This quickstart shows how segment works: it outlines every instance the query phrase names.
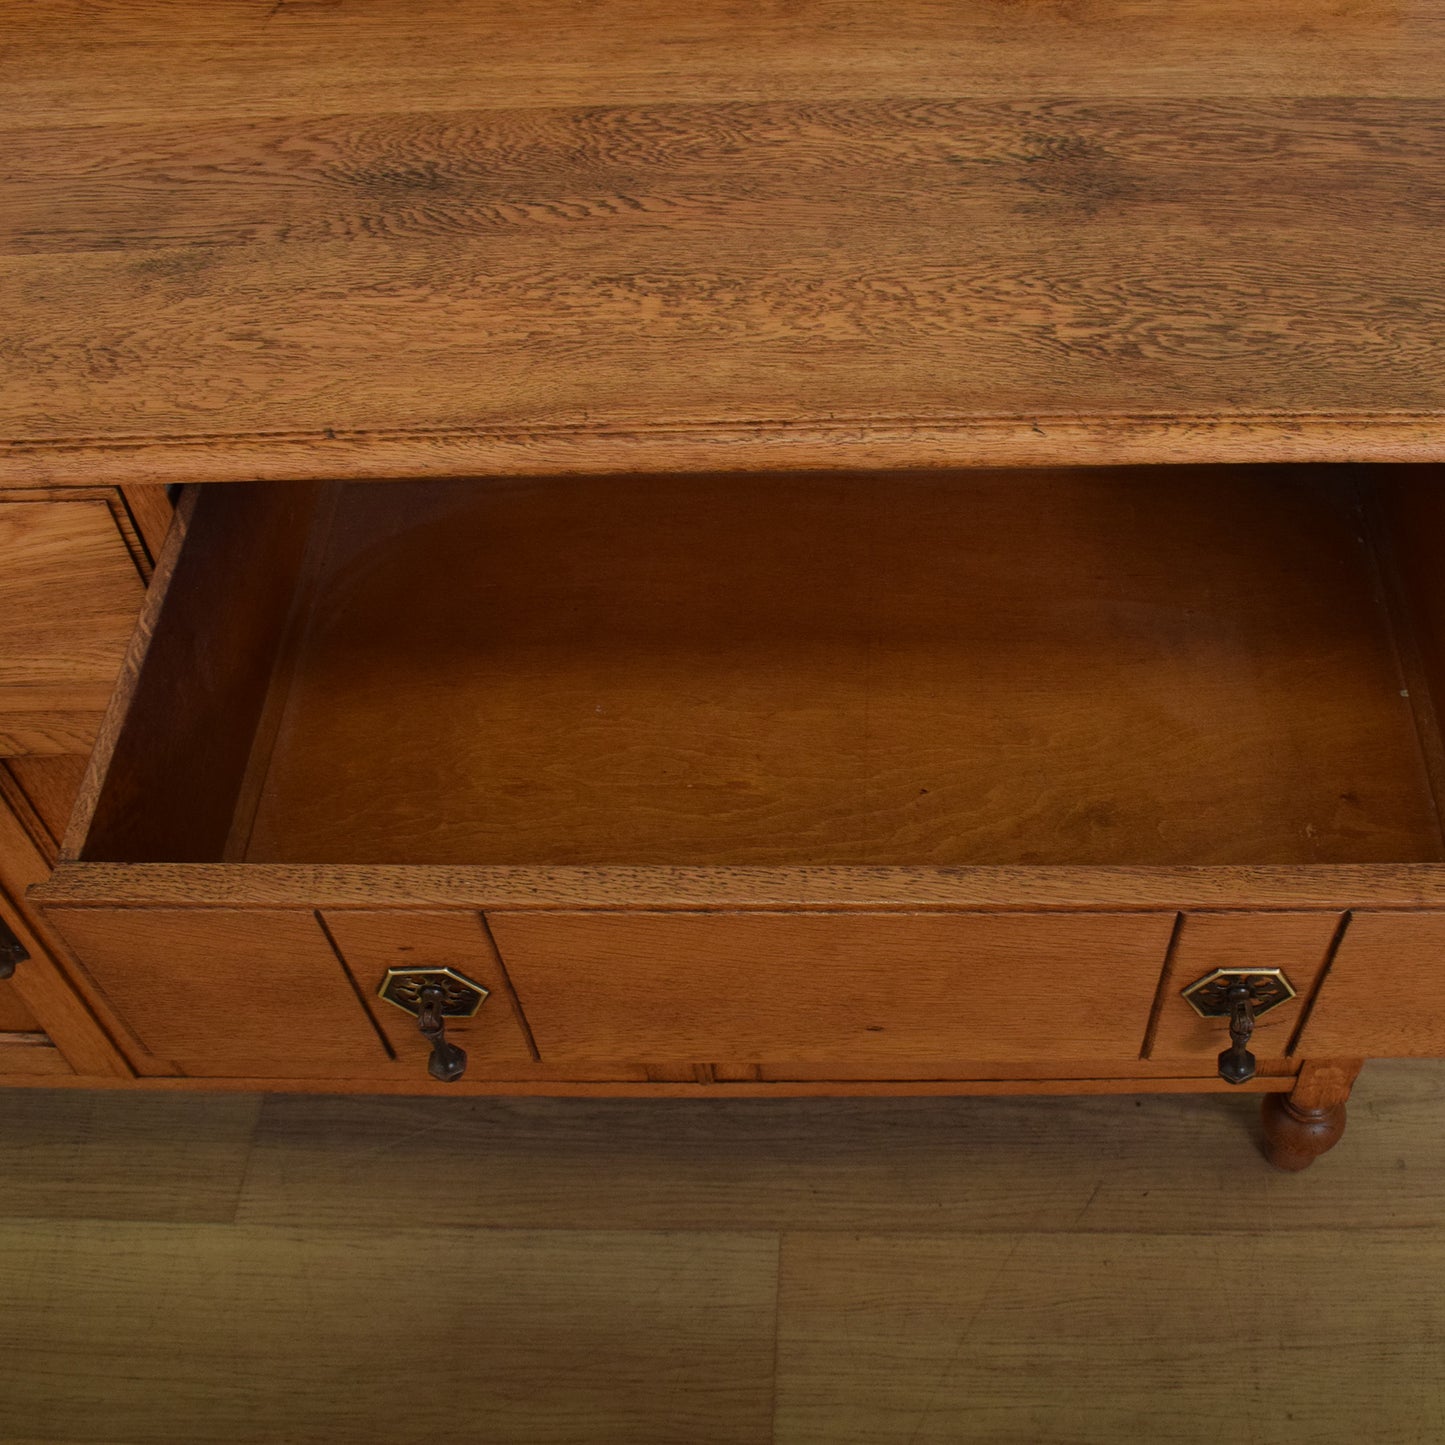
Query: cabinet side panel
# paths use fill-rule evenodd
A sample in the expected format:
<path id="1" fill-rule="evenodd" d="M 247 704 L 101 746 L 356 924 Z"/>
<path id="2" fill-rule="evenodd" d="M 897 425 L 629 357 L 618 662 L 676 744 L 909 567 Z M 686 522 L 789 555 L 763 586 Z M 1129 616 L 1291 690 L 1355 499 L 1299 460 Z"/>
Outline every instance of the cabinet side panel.
<path id="1" fill-rule="evenodd" d="M 314 913 L 194 909 L 56 910 L 48 914 L 120 1017 L 154 1056 L 174 1061 L 173 1072 L 193 1076 L 339 1078 L 378 1073 L 388 1060 L 386 1048 Z"/>

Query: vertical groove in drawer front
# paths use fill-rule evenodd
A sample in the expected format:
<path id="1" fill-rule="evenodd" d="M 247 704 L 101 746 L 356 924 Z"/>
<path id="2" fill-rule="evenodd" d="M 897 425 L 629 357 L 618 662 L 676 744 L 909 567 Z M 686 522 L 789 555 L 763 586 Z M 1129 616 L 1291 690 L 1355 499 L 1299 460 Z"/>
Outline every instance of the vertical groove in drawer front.
<path id="1" fill-rule="evenodd" d="M 448 1031 L 461 1037 L 479 1065 L 530 1065 L 536 1062 L 525 1020 L 478 912 L 336 910 L 324 914 L 325 925 L 396 1057 L 422 1068 L 429 1050 L 412 1017 L 377 997 L 377 990 L 388 968 L 451 968 L 487 990 L 489 996 L 473 1018 L 448 1020 Z"/>
<path id="2" fill-rule="evenodd" d="M 1194 1065 L 1211 1061 L 1229 1043 L 1228 1018 L 1202 1019 L 1182 996 L 1183 988 L 1220 968 L 1281 968 L 1297 993 L 1295 997 L 1261 1015 L 1251 1047 L 1261 1060 L 1281 1060 L 1288 1054 L 1291 1036 L 1315 992 L 1338 927 L 1340 915 L 1332 912 L 1193 912 L 1182 915 L 1179 936 L 1160 986 L 1157 1028 L 1143 1056 L 1157 1061 L 1178 1060 Z"/>
<path id="3" fill-rule="evenodd" d="M 388 1063 L 385 1048 L 314 915 L 302 912 L 256 910 L 147 908 L 116 911 L 52 909 L 48 916 L 82 960 L 92 979 L 137 1038 L 159 1060 L 173 1061 L 173 1071 L 187 1076 L 325 1078 L 375 1074 Z"/>
<path id="4" fill-rule="evenodd" d="M 1172 913 L 901 914 L 897 913 L 603 913 L 567 912 L 489 913 L 488 921 L 546 1062 L 579 1059 L 856 1062 L 955 1057 L 997 1061 L 1066 1058 L 1136 1059 L 1176 915 Z"/>
<path id="5" fill-rule="evenodd" d="M 1304 1025 L 1295 1053 L 1302 1058 L 1445 1056 L 1445 932 L 1445 912 L 1355 911 Z"/>

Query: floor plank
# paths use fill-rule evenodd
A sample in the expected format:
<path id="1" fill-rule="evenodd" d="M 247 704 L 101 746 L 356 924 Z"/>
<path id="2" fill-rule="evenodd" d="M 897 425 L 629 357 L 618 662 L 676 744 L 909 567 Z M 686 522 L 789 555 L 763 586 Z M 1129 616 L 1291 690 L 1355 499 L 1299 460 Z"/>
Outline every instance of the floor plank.
<path id="1" fill-rule="evenodd" d="M 1254 1098 L 618 1102 L 270 1098 L 9 1091 L 0 1112 L 0 1440 L 61 1445 L 265 1442 L 744 1442 L 748 1445 L 1161 1442 L 1430 1442 L 1445 1432 L 1445 1167 L 1435 1146 L 1445 1122 L 1445 1062 L 1371 1064 L 1357 1089 L 1345 1142 L 1300 1177 L 1271 1172 L 1252 1148 Z"/>
<path id="2" fill-rule="evenodd" d="M 0 1429 L 38 1440 L 142 1445 L 255 1442 L 446 1445 L 480 1441 L 639 1445 L 649 1442 L 758 1442 L 769 1437 L 777 1244 L 770 1236 L 549 1233 L 257 1229 L 98 1223 L 0 1226 L 0 1276 L 8 1302 L 0 1319 Z"/>
<path id="3" fill-rule="evenodd" d="M 234 1217 L 261 1103 L 256 1096 L 197 1096 L 54 1090 L 11 1089 L 0 1100 L 0 1220 L 21 1218 L 228 1222 Z"/>
<path id="4" fill-rule="evenodd" d="M 1346 1141 L 1305 1175 L 1284 1176 L 1267 1165 L 1256 1149 L 1258 1098 L 1218 1096 L 1073 1098 L 621 1102 L 277 1097 L 266 1102 L 237 1218 L 249 1223 L 385 1225 L 407 1216 L 458 1227 L 927 1231 L 1108 1230 L 1153 1233 L 1337 1227 L 1445 1227 L 1445 1160 L 1432 1144 L 1445 1117 L 1445 1063 L 1369 1065 L 1358 1086 Z"/>
<path id="5" fill-rule="evenodd" d="M 789 1236 L 784 1245 L 779 1332 L 777 1445 L 1114 1445 L 1127 1440 L 1162 1445 L 1217 1445 L 1218 1440 L 1317 1445 L 1416 1445 L 1445 1437 L 1445 1290 L 1445 1239 L 1380 1230 L 1361 1248 L 1352 1235 L 1231 1233 L 1212 1236 L 1042 1235 L 848 1237 L 835 1234 Z M 1214 1200 L 1221 1216 L 1235 1209 L 1232 1199 Z"/>

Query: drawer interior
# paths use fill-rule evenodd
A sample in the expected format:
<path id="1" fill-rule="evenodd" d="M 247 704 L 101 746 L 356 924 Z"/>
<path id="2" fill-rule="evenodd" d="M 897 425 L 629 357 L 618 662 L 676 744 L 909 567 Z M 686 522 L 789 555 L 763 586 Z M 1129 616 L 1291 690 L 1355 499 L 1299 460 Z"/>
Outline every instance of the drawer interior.
<path id="1" fill-rule="evenodd" d="M 243 485 L 194 488 L 159 599 L 107 725 L 103 760 L 66 851 L 91 861 L 604 865 L 1166 865 L 1414 862 L 1444 857 L 1435 788 L 1439 742 L 1429 688 L 1445 609 L 1437 483 L 1421 468 L 1227 467 L 375 482 L 323 488 Z"/>

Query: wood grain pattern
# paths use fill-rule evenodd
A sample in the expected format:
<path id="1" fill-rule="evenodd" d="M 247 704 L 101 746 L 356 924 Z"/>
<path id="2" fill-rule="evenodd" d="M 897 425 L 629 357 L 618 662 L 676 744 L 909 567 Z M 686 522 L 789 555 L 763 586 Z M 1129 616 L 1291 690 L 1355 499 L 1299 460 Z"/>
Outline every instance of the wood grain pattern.
<path id="1" fill-rule="evenodd" d="M 1435 58 L 1445 39 L 1445 24 L 1436 5 L 1371 3 L 1336 11 L 1293 0 L 1264 9 L 1245 0 L 1184 0 L 1166 11 L 1140 10 L 1122 0 L 1095 0 L 1020 14 L 1002 0 L 965 0 L 946 7 L 906 0 L 884 13 L 857 0 L 811 0 L 799 6 L 736 10 L 720 0 L 705 0 L 683 12 L 658 0 L 614 0 L 602 9 L 579 11 L 564 0 L 538 0 L 523 17 L 495 3 L 459 7 L 449 0 L 373 4 L 343 11 L 324 4 L 290 3 L 274 11 L 231 0 L 195 10 L 150 0 L 127 5 L 56 0 L 29 7 L 12 0 L 5 123 L 10 130 L 94 120 L 119 123 L 347 112 L 443 112 L 483 107 L 708 101 L 1017 95 L 1026 76 L 1037 94 L 1073 96 L 1440 97 L 1445 90 Z M 71 44 L 76 26 L 85 25 L 86 48 Z M 220 50 L 231 62 L 225 69 L 210 63 Z"/>
<path id="2" fill-rule="evenodd" d="M 1136 1057 L 1173 923 L 1172 915 L 882 915 L 493 913 L 488 923 L 527 1014 L 543 1060 L 592 1059 L 834 1062 L 843 1065 L 955 1057 L 990 1061 Z"/>
<path id="3" fill-rule="evenodd" d="M 88 856 L 148 856 L 157 848 L 178 861 L 222 856 L 304 558 L 318 489 L 234 487 L 215 490 L 205 507 L 197 507 L 195 494 L 182 503 L 135 629 L 84 780 L 63 855 L 85 846 Z"/>
<path id="4" fill-rule="evenodd" d="M 46 1222 L 0 1230 L 0 1273 L 14 1284 L 0 1330 L 0 1408 L 8 1424 L 63 1440 L 84 1440 L 103 1418 L 106 1438 L 151 1445 L 269 1439 L 320 1444 L 328 1438 L 391 1445 L 399 1440 L 544 1439 L 555 1445 L 674 1445 L 678 1438 L 755 1445 L 770 1415 L 777 1244 L 767 1235 L 680 1236 L 501 1233 L 477 1249 L 455 1235 L 414 1225 L 356 1232 L 272 1231 L 229 1226 L 94 1223 L 82 1230 Z M 426 1361 L 428 1385 L 412 1383 L 412 1360 Z M 279 1282 L 305 1280 L 306 1300 Z"/>
<path id="5" fill-rule="evenodd" d="M 1308 1019 L 1300 1043 L 1301 1053 L 1322 1057 L 1395 1057 L 1445 1054 L 1445 997 L 1436 985 L 1441 959 L 1445 954 L 1445 914 L 1430 911 L 1417 914 L 1360 911 L 1353 914 L 1339 950 Z"/>
<path id="6" fill-rule="evenodd" d="M 78 914 L 51 909 L 48 916 L 82 960 L 86 972 L 149 1053 L 143 1072 L 212 1076 L 345 1078 L 382 1070 L 387 1059 L 386 1048 L 314 915 L 305 914 L 172 910 Z"/>
<path id="7" fill-rule="evenodd" d="M 1285 1056 L 1304 1010 L 1313 997 L 1341 920 L 1333 913 L 1294 913 L 1258 914 L 1197 912 L 1185 914 L 1160 985 L 1153 1028 L 1141 1055 L 1154 1060 L 1210 1060 L 1230 1044 L 1227 1018 L 1207 1019 L 1200 1017 L 1180 993 L 1193 982 L 1220 968 L 1281 968 L 1296 991 L 1296 997 L 1259 1016 L 1250 1047 L 1261 1061 L 1279 1061 Z"/>
<path id="8" fill-rule="evenodd" d="M 1237 1388 L 1256 1438 L 1417 1445 L 1440 1435 L 1438 1253 L 1445 1230 L 1445 1155 L 1421 1146 L 1445 1123 L 1445 1073 L 1437 1062 L 1375 1065 L 1356 1092 L 1368 1121 L 1310 1175 L 1287 1178 L 1241 1149 L 1252 1127 L 1253 1100 L 1044 1101 L 726 1104 L 269 1098 L 250 1154 L 244 1100 L 12 1091 L 0 1119 L 0 1238 L 7 1298 L 0 1372 L 9 1440 L 328 1439 L 338 1419 L 363 1440 L 488 1433 L 517 1445 L 570 1439 L 562 1413 L 577 1404 L 618 1438 L 708 1441 L 826 1438 L 831 1445 L 923 1438 L 1026 1438 L 1029 1445 L 1075 1445 L 1080 1438 L 1218 1441 L 1217 1412 L 1173 1407 L 1197 1387 L 1201 1342 L 1218 1358 L 1268 1359 L 1280 1368 Z M 376 1378 L 401 1329 L 458 1363 L 458 1413 L 415 1416 L 413 1395 Z M 412 1283 L 417 1255 L 445 1261 L 440 1286 L 451 1333 L 435 1346 Z M 780 1231 L 783 1266 L 778 1420 L 768 1417 L 773 1305 Z M 1223 1285 L 1245 1304 L 1216 1322 L 1207 1314 Z M 280 1415 L 288 1390 L 305 1396 L 300 1417 Z M 971 1332 L 964 1309 L 984 1306 Z"/>
<path id="9" fill-rule="evenodd" d="M 883 18 L 855 0 L 821 0 L 746 16 L 719 0 L 680 15 L 655 0 L 621 0 L 595 11 L 385 0 L 341 17 L 324 6 L 220 4 L 198 18 L 157 2 L 87 6 L 85 48 L 68 43 L 71 2 L 19 9 L 1 82 L 7 155 L 0 292 L 12 335 L 0 415 L 0 477 L 36 486 L 105 474 L 119 482 L 568 470 L 1059 462 L 1220 456 L 1438 458 L 1445 453 L 1442 317 L 1434 262 L 1445 25 L 1435 5 L 1370 1 L 1348 13 L 1195 1 L 1158 15 L 1100 0 L 1019 16 L 1002 0 L 907 0 Z"/>
<path id="10" fill-rule="evenodd" d="M 0 761 L 0 793 L 14 812 L 22 818 L 39 848 L 52 862 L 56 859 L 81 787 L 88 761 L 86 755 L 66 754 L 17 756 Z"/>
<path id="11" fill-rule="evenodd" d="M 14 808 L 9 794 L 0 795 L 0 912 L 29 955 L 6 986 L 7 992 L 35 1023 L 40 1023 L 77 1073 L 96 1082 L 128 1077 L 132 1072 L 119 1044 L 114 1020 L 73 972 L 61 941 L 27 900 L 28 891 L 50 877 L 51 855 L 37 836 L 41 826 L 32 809 L 25 817 Z"/>
<path id="12" fill-rule="evenodd" d="M 107 705 L 145 587 L 105 501 L 0 503 L 0 696 L 0 752 L 83 752 Z"/>
<path id="13" fill-rule="evenodd" d="M 56 1076 L 71 1076 L 74 1072 L 61 1053 L 44 1033 L 36 1030 L 33 1021 L 28 1027 L 23 1024 L 14 1032 L 7 1026 L 0 1030 L 0 1077 L 7 1082 L 16 1077 L 47 1081 Z M 0 992 L 0 1024 L 4 1023 L 7 1001 Z"/>
<path id="14" fill-rule="evenodd" d="M 168 487 L 153 484 L 131 486 L 120 489 L 123 503 L 135 526 L 152 566 L 160 556 L 174 513 Z"/>
<path id="15" fill-rule="evenodd" d="M 1366 1068 L 1353 1095 L 1364 1123 L 1318 1168 L 1315 1184 L 1285 1180 L 1248 1147 L 1257 1130 L 1258 1100 L 1227 1089 L 1217 1097 L 1140 1094 L 1137 1098 L 823 1099 L 727 1100 L 710 1096 L 665 1100 L 399 1098 L 274 1095 L 264 1101 L 237 1216 L 242 1222 L 279 1227 L 385 1228 L 424 1211 L 439 1228 L 798 1229 L 977 1232 L 1039 1231 L 1203 1235 L 1253 1232 L 1262 1217 L 1281 1232 L 1445 1229 L 1445 1156 L 1420 1143 L 1435 1138 L 1445 1101 L 1445 1071 L 1436 1061 L 1377 1061 Z M 98 1183 L 121 1163 L 102 1142 L 113 1110 L 117 1139 L 136 1138 L 131 1155 L 160 1152 L 172 1117 L 171 1092 L 105 1104 L 85 1147 L 102 1152 Z M 54 1091 L 29 1107 L 28 1139 L 52 1109 L 68 1139 L 85 1094 Z M 208 1099 L 191 1097 L 186 1104 L 204 1122 Z M 439 1194 L 433 1181 L 448 1170 L 456 1187 Z M 121 1172 L 126 1197 L 143 1172 Z"/>
<path id="16" fill-rule="evenodd" d="M 94 1089 L 12 1090 L 6 1093 L 0 1132 L 0 1220 L 126 1220 L 158 1222 L 230 1222 L 235 1216 L 262 1102 L 259 1096 L 149 1095 Z"/>
<path id="17" fill-rule="evenodd" d="M 325 916 L 324 922 L 360 993 L 403 1068 L 421 1074 L 430 1051 L 413 1018 L 375 995 L 388 967 L 451 968 L 488 990 L 489 996 L 474 1018 L 447 1020 L 447 1032 L 469 1051 L 468 1073 L 471 1078 L 495 1071 L 505 1078 L 509 1067 L 537 1062 L 524 1017 L 479 913 L 356 911 Z"/>
<path id="18" fill-rule="evenodd" d="M 32 1011 L 17 992 L 11 980 L 0 980 L 0 1033 L 24 1033 L 39 1030 L 39 1025 Z"/>
<path id="19" fill-rule="evenodd" d="M 1305 1061 L 1289 1094 L 1268 1094 L 1260 1103 L 1266 1155 L 1272 1165 L 1287 1172 L 1296 1172 L 1312 1166 L 1316 1159 L 1337 1145 L 1346 1129 L 1346 1105 L 1364 1060 L 1318 1058 Z"/>
<path id="20" fill-rule="evenodd" d="M 778 1436 L 798 1445 L 951 1445 L 955 1443 L 1104 1445 L 1146 1437 L 1173 1445 L 1203 1445 L 1219 1439 L 1224 1415 L 1274 1445 L 1342 1444 L 1361 1435 L 1405 1445 L 1445 1431 L 1445 1413 L 1433 1373 L 1445 1328 L 1434 1285 L 1445 1259 L 1439 1238 L 1374 1231 L 1367 1249 L 1345 1248 L 1340 1235 L 1317 1238 L 1259 1232 L 1183 1241 L 1134 1236 L 1064 1236 L 1026 1233 L 982 1239 L 793 1235 L 783 1245 L 779 1326 Z M 1201 1359 L 1230 1356 L 1246 1341 L 1282 1365 L 1266 1379 L 1235 1386 L 1224 1406 L 1179 1411 L 1167 1404 L 1195 1388 Z M 1283 1368 L 1304 1329 L 1312 1360 L 1330 1359 L 1331 1369 Z"/>
<path id="21" fill-rule="evenodd" d="M 1361 541 L 1353 491 L 1329 470 L 1219 469 L 965 474 L 414 484 L 345 489 L 245 856 L 257 863 L 619 864 L 1345 863 L 1437 860 L 1443 848 L 1388 630 Z M 204 859 L 152 836 L 149 854 L 93 843 L 86 856 L 127 862 Z M 189 795 L 201 782 L 170 761 L 158 785 Z M 177 611 L 170 626 L 204 632 L 204 610 Z M 169 757 L 160 722 L 138 735 Z M 152 673 L 149 688 L 170 693 L 185 683 Z"/>
<path id="22" fill-rule="evenodd" d="M 1433 864 L 1230 867 L 787 867 L 773 868 L 364 866 L 62 863 L 33 895 L 37 903 L 77 909 L 166 906 L 179 901 L 202 907 L 527 910 L 711 909 L 884 910 L 964 909 L 997 912 L 1039 909 L 1142 911 L 1188 907 L 1259 910 L 1339 909 L 1343 898 L 1364 906 L 1411 910 L 1445 908 L 1445 875 Z"/>

